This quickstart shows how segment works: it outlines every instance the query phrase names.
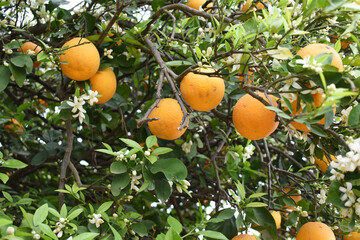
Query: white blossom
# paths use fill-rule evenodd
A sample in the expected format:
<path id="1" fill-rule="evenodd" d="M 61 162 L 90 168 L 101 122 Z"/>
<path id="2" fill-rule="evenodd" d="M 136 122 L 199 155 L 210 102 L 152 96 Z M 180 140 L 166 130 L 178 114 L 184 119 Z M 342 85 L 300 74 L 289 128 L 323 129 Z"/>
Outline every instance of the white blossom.
<path id="1" fill-rule="evenodd" d="M 319 202 L 320 204 L 324 204 L 325 203 L 327 198 L 326 191 L 323 189 L 321 189 L 319 194 L 317 194 L 318 199 L 319 197 Z"/>
<path id="2" fill-rule="evenodd" d="M 96 228 L 99 228 L 102 223 L 104 223 L 104 221 L 101 217 L 101 214 L 97 214 L 93 213 L 93 218 L 91 219 L 89 219 L 89 221 L 91 224 L 95 224 Z"/>
<path id="3" fill-rule="evenodd" d="M 116 160 L 118 161 L 123 160 L 125 156 L 123 152 L 121 151 L 117 151 L 119 152 L 115 152 L 116 156 Z"/>
<path id="4" fill-rule="evenodd" d="M 113 56 L 111 55 L 113 51 L 113 49 L 109 49 L 109 51 L 106 47 L 104 50 L 104 56 L 108 57 L 109 59 L 113 59 Z"/>
<path id="5" fill-rule="evenodd" d="M 132 173 L 131 180 L 131 184 L 130 189 L 137 191 L 139 191 L 139 188 L 135 185 L 139 185 L 140 183 L 139 181 L 142 177 L 141 173 L 138 177 L 137 174 L 136 170 L 133 170 Z"/>
<path id="6" fill-rule="evenodd" d="M 99 101 L 97 97 L 98 94 L 100 94 L 96 91 L 89 90 L 88 92 L 89 94 L 88 98 L 89 96 L 88 102 L 91 106 L 95 103 L 97 103 Z"/>
<path id="7" fill-rule="evenodd" d="M 151 154 L 151 152 L 147 150 L 144 152 L 145 157 L 146 156 L 150 156 Z"/>
<path id="8" fill-rule="evenodd" d="M 296 62 L 298 64 L 302 64 L 303 66 L 303 68 L 308 68 L 318 73 L 323 72 L 322 68 L 322 64 L 321 63 L 317 63 L 315 59 L 311 58 L 311 56 L 308 56 L 303 59 L 297 59 Z"/>
<path id="9" fill-rule="evenodd" d="M 354 206 L 355 208 L 355 212 L 359 217 L 360 215 L 360 198 L 358 198 Z"/>
<path id="10" fill-rule="evenodd" d="M 132 154 L 130 157 L 130 160 L 136 160 L 137 155 L 136 154 Z"/>
<path id="11" fill-rule="evenodd" d="M 334 169 L 333 169 L 329 172 L 333 175 L 329 178 L 331 181 L 344 179 L 344 174 L 343 174 L 339 172 Z"/>
<path id="12" fill-rule="evenodd" d="M 7 236 L 8 235 L 12 235 L 13 236 L 15 232 L 15 231 L 14 227 L 10 226 L 9 226 L 6 231 Z"/>
<path id="13" fill-rule="evenodd" d="M 244 148 L 244 151 L 243 156 L 244 160 L 249 159 L 253 154 L 255 149 L 254 145 L 250 144 Z"/>
<path id="14" fill-rule="evenodd" d="M 38 240 L 41 238 L 39 234 L 34 234 L 33 239 Z"/>
<path id="15" fill-rule="evenodd" d="M 182 145 L 182 150 L 186 153 L 188 153 L 186 154 L 190 153 L 193 142 L 191 140 L 188 142 L 184 142 Z"/>
<path id="16" fill-rule="evenodd" d="M 344 193 L 342 197 L 340 198 L 342 201 L 346 201 L 345 204 L 346 207 L 351 207 L 355 201 L 355 195 L 353 191 L 352 190 L 352 184 L 350 182 L 346 182 L 346 188 L 344 187 L 339 187 L 339 190 L 343 193 Z"/>

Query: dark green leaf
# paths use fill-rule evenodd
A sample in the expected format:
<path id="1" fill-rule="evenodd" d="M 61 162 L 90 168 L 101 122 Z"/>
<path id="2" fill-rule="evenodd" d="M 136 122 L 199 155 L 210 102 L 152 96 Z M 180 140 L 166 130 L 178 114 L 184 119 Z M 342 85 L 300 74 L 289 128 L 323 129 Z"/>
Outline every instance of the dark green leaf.
<path id="1" fill-rule="evenodd" d="M 49 155 L 47 151 L 45 150 L 40 152 L 38 152 L 33 158 L 32 157 L 31 164 L 37 166 L 35 165 L 39 165 L 45 162 L 47 159 Z"/>
<path id="2" fill-rule="evenodd" d="M 128 173 L 122 173 L 124 174 L 119 174 L 114 176 L 113 179 L 113 181 L 111 185 L 111 191 L 114 196 L 118 196 L 119 195 L 121 190 L 125 188 L 129 183 L 130 182 L 130 178 Z"/>
<path id="3" fill-rule="evenodd" d="M 205 237 L 211 238 L 219 240 L 228 240 L 228 238 L 221 233 L 219 232 L 208 230 L 204 231 L 198 231 L 197 234 L 202 235 Z"/>
<path id="4" fill-rule="evenodd" d="M 160 178 L 155 180 L 155 192 L 157 196 L 160 200 L 165 201 L 170 197 L 172 190 L 170 186 L 168 181 L 165 179 Z"/>
<path id="5" fill-rule="evenodd" d="M 170 158 L 168 159 L 161 159 L 156 162 L 151 166 L 150 171 L 155 174 L 155 173 L 162 172 L 164 173 L 168 180 L 173 180 L 174 178 L 177 180 L 182 180 L 186 178 L 187 174 L 187 169 L 183 162 L 176 158 Z"/>
<path id="6" fill-rule="evenodd" d="M 360 104 L 359 104 L 355 106 L 350 112 L 348 119 L 348 125 L 353 126 L 354 126 L 354 127 L 359 125 L 360 123 Z"/>
<path id="7" fill-rule="evenodd" d="M 4 66 L 0 66 L 0 92 L 4 90 L 7 86 L 10 80 L 10 77 L 11 73 L 9 69 L 10 68 L 8 68 Z"/>
<path id="8" fill-rule="evenodd" d="M 23 68 L 17 67 L 14 65 L 10 63 L 9 66 L 9 68 L 11 72 L 15 79 L 15 80 L 19 87 L 22 87 L 26 78 L 26 70 Z"/>
<path id="9" fill-rule="evenodd" d="M 343 201 L 340 199 L 342 194 L 340 190 L 339 189 L 342 185 L 341 183 L 337 181 L 333 181 L 330 185 L 329 188 L 327 196 L 328 194 L 328 196 L 326 200 L 327 203 L 330 203 L 337 207 L 342 208 L 344 208 L 345 207 Z"/>
<path id="10" fill-rule="evenodd" d="M 33 67 L 33 62 L 30 56 L 26 54 L 22 54 L 15 56 L 10 59 L 11 63 L 18 67 L 26 67 L 27 71 L 30 72 L 32 71 Z"/>
<path id="11" fill-rule="evenodd" d="M 113 162 L 110 167 L 110 169 L 111 173 L 115 174 L 119 174 L 127 172 L 127 167 L 125 163 L 123 162 Z"/>

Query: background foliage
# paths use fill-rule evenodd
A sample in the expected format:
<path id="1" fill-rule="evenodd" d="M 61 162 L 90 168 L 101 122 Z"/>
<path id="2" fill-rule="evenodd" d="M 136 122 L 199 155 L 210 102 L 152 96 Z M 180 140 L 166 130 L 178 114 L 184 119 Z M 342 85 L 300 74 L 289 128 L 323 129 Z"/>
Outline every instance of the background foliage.
<path id="1" fill-rule="evenodd" d="M 294 237 L 298 228 L 307 221 L 321 221 L 332 227 L 339 238 L 344 234 L 357 230 L 360 213 L 360 200 L 346 204 L 351 190 L 355 199 L 360 199 L 359 164 L 360 145 L 359 141 L 360 107 L 357 103 L 360 82 L 359 33 L 360 6 L 355 1 L 335 0 L 275 0 L 261 1 L 266 7 L 262 9 L 251 8 L 245 12 L 240 11 L 243 0 L 215 0 L 210 11 L 198 10 L 186 6 L 184 1 L 147 0 L 83 1 L 70 10 L 63 0 L 45 1 L 13 0 L 0 2 L 1 29 L 0 104 L 1 181 L 0 236 L 4 239 L 196 239 L 201 235 L 207 239 L 230 239 L 240 232 L 260 230 L 263 239 Z M 216 109 L 206 112 L 193 111 L 183 102 L 189 112 L 190 122 L 185 135 L 174 141 L 162 140 L 152 136 L 147 127 L 145 113 L 159 96 L 174 98 L 179 92 L 178 87 L 183 75 L 202 65 L 211 65 L 225 81 L 226 92 L 222 102 Z M 65 102 L 81 94 L 80 88 L 86 89 L 86 83 L 73 81 L 62 74 L 58 59 L 63 43 L 77 36 L 86 37 L 96 45 L 101 56 L 101 68 L 112 67 L 117 77 L 118 86 L 115 96 L 103 105 L 85 106 L 86 117 L 82 125 L 71 113 L 71 108 Z M 276 112 L 280 125 L 272 135 L 263 140 L 251 141 L 239 135 L 231 122 L 232 108 L 241 95 L 257 91 L 270 92 L 279 98 L 279 105 L 268 108 Z M 313 42 L 323 43 L 333 46 L 341 55 L 345 69 L 340 73 L 330 65 L 331 55 L 316 59 L 323 64 L 320 72 L 304 67 L 299 61 L 301 57 L 295 56 L 299 49 Z M 311 106 L 310 90 L 326 92 L 325 102 L 317 109 L 294 118 L 289 100 L 296 95 Z M 315 157 L 321 159 L 325 156 L 335 155 L 340 159 L 351 158 L 355 166 L 353 170 L 335 171 L 331 165 L 324 174 L 314 164 Z M 22 43 L 30 40 L 42 47 L 42 51 L 35 56 L 16 52 Z M 291 128 L 289 124 L 294 119 L 311 127 L 312 133 L 304 133 Z M 278 231 L 268 210 L 282 211 L 282 225 Z M 7 126 L 15 118 L 24 127 L 23 132 Z M 302 200 L 296 203 L 289 195 L 301 195 Z M 166 76 L 160 89 L 158 83 L 162 73 Z M 325 126 L 316 123 L 326 115 Z M 341 191 L 342 187 L 349 187 L 348 182 L 352 185 L 348 192 Z M 41 62 L 40 67 L 33 68 L 33 61 Z M 238 82 L 240 76 L 249 81 Z M 331 106 L 336 103 L 335 116 Z"/>

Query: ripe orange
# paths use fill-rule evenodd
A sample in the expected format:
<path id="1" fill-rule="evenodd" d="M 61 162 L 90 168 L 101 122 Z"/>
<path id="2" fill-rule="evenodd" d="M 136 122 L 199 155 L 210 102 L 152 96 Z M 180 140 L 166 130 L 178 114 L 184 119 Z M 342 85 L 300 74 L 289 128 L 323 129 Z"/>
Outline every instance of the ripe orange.
<path id="1" fill-rule="evenodd" d="M 210 77 L 206 75 L 199 74 L 195 74 L 190 72 L 183 78 L 180 85 L 180 89 L 182 96 L 187 103 L 195 110 L 200 111 L 208 111 L 214 109 L 222 100 L 225 93 L 225 88 L 224 79 L 217 77 Z M 199 71 L 209 73 L 214 72 L 214 69 L 207 69 L 203 68 Z"/>
<path id="2" fill-rule="evenodd" d="M 241 12 L 246 12 L 252 4 L 252 0 L 247 0 L 247 2 L 242 5 L 240 9 Z M 265 6 L 260 2 L 255 5 L 258 10 L 263 9 Z M 262 1 L 264 2 L 268 1 L 266 0 Z"/>
<path id="3" fill-rule="evenodd" d="M 322 103 L 325 96 L 325 94 L 323 93 L 315 93 L 317 94 L 312 94 L 314 106 L 317 107 L 319 107 Z M 291 124 L 293 127 L 304 132 L 312 132 L 305 124 L 293 121 L 292 120 Z M 292 116 L 295 116 L 301 113 L 302 112 L 302 108 L 301 107 L 296 111 L 295 111 L 297 108 L 297 101 L 299 100 L 296 100 L 291 103 L 293 110 Z M 324 117 L 317 123 L 321 124 L 325 124 L 325 117 Z M 336 105 L 335 105 L 333 111 L 335 115 L 336 107 Z"/>
<path id="4" fill-rule="evenodd" d="M 3 124 L 3 128 L 11 132 L 13 132 L 13 134 L 16 138 L 17 137 L 19 133 L 20 135 L 22 134 L 24 129 L 23 125 L 19 123 L 16 119 L 12 118 L 13 119 L 9 119 L 9 123 L 7 123 Z"/>
<path id="5" fill-rule="evenodd" d="M 62 45 L 62 49 L 69 47 L 68 49 L 63 52 L 60 56 L 60 62 L 65 62 L 59 64 L 64 74 L 71 79 L 79 81 L 83 81 L 87 80 L 93 76 L 98 70 L 100 65 L 100 56 L 98 51 L 94 44 L 88 40 L 84 38 L 74 38 Z"/>
<path id="6" fill-rule="evenodd" d="M 254 140 L 258 140 L 264 138 L 268 136 L 275 131 L 278 126 L 279 122 L 275 120 L 276 116 L 275 112 L 265 108 L 264 104 L 255 98 L 248 94 L 246 94 L 238 100 L 234 108 L 233 113 L 233 122 L 238 132 L 244 137 L 248 139 Z M 258 95 L 268 102 L 269 102 L 264 93 L 257 92 L 257 96 Z M 273 105 L 276 105 L 276 98 L 270 95 Z"/>
<path id="7" fill-rule="evenodd" d="M 299 229 L 299 230 L 296 237 L 296 240 L 334 240 L 336 239 L 334 234 L 332 230 L 326 224 L 319 222 L 309 222 L 305 224 Z"/>
<path id="8" fill-rule="evenodd" d="M 344 236 L 344 240 L 360 240 L 360 233 L 356 232 L 350 232 L 348 235 Z"/>
<path id="9" fill-rule="evenodd" d="M 189 1 L 185 4 L 188 6 L 197 10 L 199 10 L 201 6 L 203 6 L 206 2 L 208 0 L 187 0 Z M 213 5 L 213 3 L 210 3 L 206 5 L 206 8 L 212 7 Z"/>
<path id="10" fill-rule="evenodd" d="M 186 130 L 186 128 L 178 131 L 178 127 L 180 127 L 181 121 L 183 117 L 183 113 L 179 104 L 175 99 L 165 98 L 160 101 L 157 107 L 152 110 L 148 118 L 158 118 L 160 119 L 148 122 L 148 125 L 151 132 L 153 134 L 160 138 L 167 140 L 173 140 L 179 138 Z"/>
<path id="11" fill-rule="evenodd" d="M 332 53 L 333 55 L 331 65 L 338 68 L 338 71 L 341 72 L 343 71 L 343 65 L 342 60 L 340 56 L 336 51 L 334 48 L 325 44 L 317 43 L 313 43 L 315 44 L 310 44 L 299 50 L 297 54 L 303 58 L 307 57 L 308 56 L 312 56 L 314 59 L 317 55 L 325 53 Z"/>
<path id="12" fill-rule="evenodd" d="M 19 52 L 27 53 L 28 50 L 34 51 L 36 56 L 42 49 L 42 48 L 36 44 L 32 42 L 26 42 L 18 49 L 18 53 Z M 33 63 L 33 67 L 35 68 L 39 66 L 40 64 L 41 63 L 36 61 Z"/>
<path id="13" fill-rule="evenodd" d="M 276 227 L 278 230 L 281 226 L 281 215 L 279 211 L 271 211 L 270 213 L 273 217 L 275 221 L 276 225 Z"/>
<path id="14" fill-rule="evenodd" d="M 329 159 L 324 155 L 322 160 L 318 158 L 315 157 L 315 162 L 317 166 L 318 164 L 319 169 L 324 173 L 325 173 L 327 169 L 330 164 L 331 161 L 329 161 Z M 335 161 L 337 161 L 335 156 L 331 155 L 330 156 L 331 160 Z"/>
<path id="15" fill-rule="evenodd" d="M 115 93 L 116 92 L 117 84 L 116 76 L 111 68 L 107 68 L 107 69 L 100 70 L 94 75 L 90 78 L 90 84 L 92 85 L 92 89 L 93 91 L 97 91 L 99 95 L 103 95 L 102 96 L 98 98 L 98 102 L 95 104 L 99 104 L 104 103 L 111 99 Z"/>
<path id="16" fill-rule="evenodd" d="M 247 234 L 240 234 L 240 235 L 233 237 L 232 240 L 257 240 L 255 236 Z"/>

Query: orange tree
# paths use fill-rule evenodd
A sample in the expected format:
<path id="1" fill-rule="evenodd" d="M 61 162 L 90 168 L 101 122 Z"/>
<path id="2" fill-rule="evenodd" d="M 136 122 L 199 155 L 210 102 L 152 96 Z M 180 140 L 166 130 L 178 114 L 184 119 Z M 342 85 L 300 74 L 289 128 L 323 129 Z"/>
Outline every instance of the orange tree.
<path id="1" fill-rule="evenodd" d="M 0 4 L 0 92 L 0 138 L 1 182 L 0 235 L 2 239 L 230 239 L 303 239 L 316 235 L 318 239 L 355 239 L 359 232 L 360 202 L 360 106 L 358 102 L 360 82 L 359 1 L 345 0 L 206 0 L 154 0 L 78 1 L 78 5 L 68 6 L 66 1 L 2 0 Z"/>

